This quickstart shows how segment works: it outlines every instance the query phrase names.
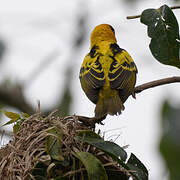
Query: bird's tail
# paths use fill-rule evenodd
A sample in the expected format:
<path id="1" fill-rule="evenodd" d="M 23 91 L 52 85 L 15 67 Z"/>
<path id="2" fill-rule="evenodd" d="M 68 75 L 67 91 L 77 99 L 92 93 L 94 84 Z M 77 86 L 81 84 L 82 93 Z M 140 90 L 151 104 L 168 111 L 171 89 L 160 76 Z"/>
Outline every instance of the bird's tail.
<path id="1" fill-rule="evenodd" d="M 113 96 L 106 98 L 108 97 L 104 98 L 99 98 L 99 99 L 96 105 L 95 112 L 95 116 L 96 118 L 100 118 L 108 114 L 112 115 L 116 115 L 121 114 L 121 111 L 124 110 L 124 106 L 118 94 L 118 93 Z"/>

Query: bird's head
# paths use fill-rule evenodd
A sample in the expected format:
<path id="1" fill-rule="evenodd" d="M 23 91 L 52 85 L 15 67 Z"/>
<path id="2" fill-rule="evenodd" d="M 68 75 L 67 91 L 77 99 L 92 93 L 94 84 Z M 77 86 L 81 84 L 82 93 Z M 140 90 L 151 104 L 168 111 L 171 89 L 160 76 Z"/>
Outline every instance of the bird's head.
<path id="1" fill-rule="evenodd" d="M 101 24 L 97 26 L 96 26 L 92 32 L 91 35 L 91 48 L 95 45 L 102 41 L 108 41 L 116 43 L 117 41 L 115 36 L 115 32 L 112 26 L 107 24 Z"/>

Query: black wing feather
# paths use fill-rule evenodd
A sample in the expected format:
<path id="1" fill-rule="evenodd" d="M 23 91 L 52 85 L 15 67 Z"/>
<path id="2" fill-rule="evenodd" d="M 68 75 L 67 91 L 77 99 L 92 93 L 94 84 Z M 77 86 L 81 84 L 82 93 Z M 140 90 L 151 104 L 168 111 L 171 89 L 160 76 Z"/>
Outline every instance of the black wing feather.
<path id="1" fill-rule="evenodd" d="M 81 85 L 88 98 L 94 103 L 97 103 L 99 91 L 100 88 L 104 86 L 105 82 L 105 78 L 103 70 L 101 65 L 99 61 L 100 56 L 101 56 L 100 54 L 96 52 L 97 46 L 94 46 L 91 50 L 89 54 L 88 53 L 84 60 L 84 61 L 80 70 L 80 77 Z"/>

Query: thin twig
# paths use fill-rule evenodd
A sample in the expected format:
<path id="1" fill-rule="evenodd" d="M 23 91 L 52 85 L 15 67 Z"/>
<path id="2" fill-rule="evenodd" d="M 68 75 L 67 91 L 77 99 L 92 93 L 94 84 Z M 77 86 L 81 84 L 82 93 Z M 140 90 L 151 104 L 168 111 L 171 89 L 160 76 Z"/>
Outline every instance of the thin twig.
<path id="1" fill-rule="evenodd" d="M 39 101 L 38 99 L 37 104 L 37 113 L 40 113 L 41 111 L 40 99 Z"/>
<path id="2" fill-rule="evenodd" d="M 140 15 L 136 15 L 132 16 L 128 16 L 125 18 L 130 19 L 140 18 L 142 16 Z M 172 9 L 180 9 L 180 6 L 171 6 L 173 7 L 169 7 Z"/>
<path id="3" fill-rule="evenodd" d="M 125 18 L 129 19 L 133 19 L 140 18 L 142 16 L 140 15 L 136 15 L 132 16 L 128 16 Z"/>
<path id="4" fill-rule="evenodd" d="M 180 9 L 180 6 L 171 6 L 173 7 L 169 7 L 172 9 Z"/>
<path id="5" fill-rule="evenodd" d="M 64 173 L 64 177 L 68 176 L 79 173 L 86 170 L 85 168 L 80 168 L 80 169 L 72 171 L 70 171 L 65 174 Z"/>
<path id="6" fill-rule="evenodd" d="M 176 76 L 173 77 L 165 78 L 153 81 L 146 83 L 143 84 L 136 87 L 135 88 L 135 93 L 139 93 L 143 91 L 144 90 L 155 87 L 162 85 L 173 83 L 175 83 L 180 82 L 180 77 Z"/>
<path id="7" fill-rule="evenodd" d="M 6 105 L 17 108 L 18 109 L 23 112 L 25 112 L 29 114 L 33 114 L 35 112 L 33 106 L 26 100 L 23 89 L 18 83 L 16 86 L 10 86 L 10 85 L 7 87 L 2 85 L 0 87 L 0 102 Z"/>

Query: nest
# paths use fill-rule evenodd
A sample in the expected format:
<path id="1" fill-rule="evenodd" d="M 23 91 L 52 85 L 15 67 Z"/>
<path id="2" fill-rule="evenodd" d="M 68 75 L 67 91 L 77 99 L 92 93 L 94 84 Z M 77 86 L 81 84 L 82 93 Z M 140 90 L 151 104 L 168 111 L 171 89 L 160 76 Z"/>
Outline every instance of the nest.
<path id="1" fill-rule="evenodd" d="M 82 163 L 79 162 L 72 152 L 82 151 L 91 153 L 99 159 L 103 164 L 107 172 L 111 172 L 111 174 L 119 174 L 121 178 L 119 179 L 125 180 L 129 178 L 128 173 L 103 152 L 95 147 L 86 143 L 82 142 L 75 141 L 74 138 L 79 130 L 90 130 L 90 128 L 84 125 L 78 121 L 76 116 L 71 116 L 63 118 L 55 116 L 53 113 L 48 116 L 44 118 L 38 113 L 22 121 L 19 130 L 13 135 L 13 139 L 4 147 L 0 151 L 0 179 L 3 180 L 22 180 L 39 179 L 33 173 L 39 165 L 41 169 L 45 168 L 46 174 L 47 179 L 51 179 L 57 177 L 61 175 L 65 175 L 69 179 L 75 178 L 76 179 L 81 179 L 81 176 L 87 177 L 87 173 Z M 49 134 L 48 132 L 54 128 L 60 129 L 62 133 L 61 140 L 61 145 L 62 161 L 68 164 L 64 165 L 56 160 L 53 160 L 51 156 L 47 152 L 47 146 L 46 141 Z M 72 171 L 72 168 L 74 161 L 76 165 L 76 169 Z"/>

